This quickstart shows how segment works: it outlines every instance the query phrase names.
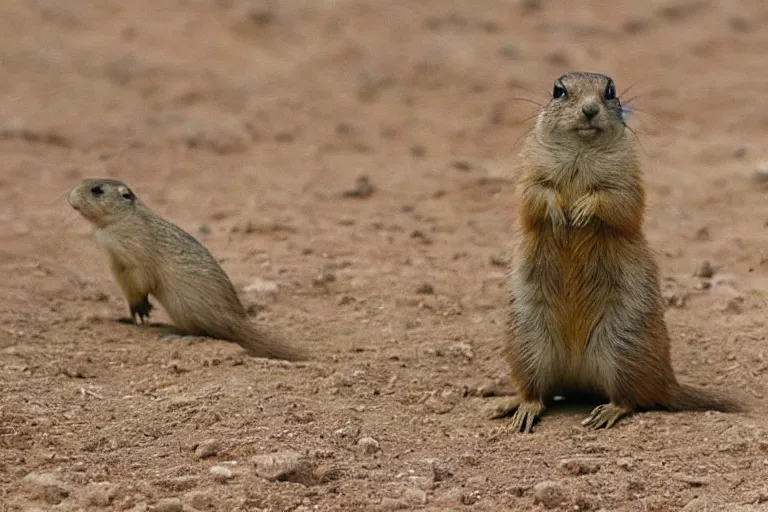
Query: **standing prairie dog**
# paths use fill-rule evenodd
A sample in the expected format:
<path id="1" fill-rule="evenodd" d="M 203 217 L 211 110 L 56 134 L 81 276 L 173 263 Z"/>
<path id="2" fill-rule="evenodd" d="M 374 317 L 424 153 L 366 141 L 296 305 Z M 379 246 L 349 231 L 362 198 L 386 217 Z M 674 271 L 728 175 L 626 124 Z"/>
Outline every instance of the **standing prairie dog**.
<path id="1" fill-rule="evenodd" d="M 552 396 L 583 393 L 606 397 L 610 402 L 596 407 L 581 424 L 591 428 L 608 428 L 637 409 L 700 410 L 739 411 L 736 403 L 678 383 L 670 364 L 670 346 L 659 282 L 659 270 L 643 233 L 644 191 L 635 143 L 623 118 L 623 111 L 612 79 L 604 74 L 568 73 L 556 79 L 550 101 L 541 108 L 537 122 L 522 151 L 520 180 L 516 189 L 517 227 L 510 268 L 511 300 L 505 352 L 513 380 L 520 391 L 500 407 L 494 417 L 512 415 L 512 428 L 528 433 Z"/>
<path id="2" fill-rule="evenodd" d="M 147 295 L 153 295 L 162 305 L 177 327 L 188 334 L 206 336 L 236 342 L 254 356 L 291 360 L 303 359 L 303 355 L 262 332 L 248 322 L 246 313 L 229 278 L 211 254 L 200 242 L 177 226 L 159 217 L 142 203 L 127 185 L 117 180 L 98 179 L 83 181 L 69 193 L 69 204 L 95 227 L 95 238 L 108 254 L 112 273 L 123 291 L 128 302 L 132 319 L 137 323 L 142 322 L 149 316 L 152 308 Z"/>

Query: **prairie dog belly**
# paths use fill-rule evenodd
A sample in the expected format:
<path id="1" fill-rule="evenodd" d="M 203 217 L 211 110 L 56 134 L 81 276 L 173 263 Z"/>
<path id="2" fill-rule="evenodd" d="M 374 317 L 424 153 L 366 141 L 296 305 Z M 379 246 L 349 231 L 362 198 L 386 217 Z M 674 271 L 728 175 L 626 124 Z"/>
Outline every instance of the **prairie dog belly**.
<path id="1" fill-rule="evenodd" d="M 512 273 L 513 289 L 513 313 L 518 334 L 519 351 L 525 364 L 537 369 L 538 387 L 543 394 L 573 390 L 588 392 L 602 392 L 605 388 L 606 365 L 612 365 L 610 346 L 591 344 L 592 333 L 607 313 L 607 307 L 620 299 L 621 292 L 619 288 L 625 269 L 605 263 L 609 260 L 603 251 L 610 251 L 613 263 L 617 252 L 622 252 L 622 247 L 600 239 L 600 234 L 578 232 L 570 236 L 538 235 L 536 247 L 523 242 L 522 247 L 531 247 L 534 251 L 517 253 Z"/>

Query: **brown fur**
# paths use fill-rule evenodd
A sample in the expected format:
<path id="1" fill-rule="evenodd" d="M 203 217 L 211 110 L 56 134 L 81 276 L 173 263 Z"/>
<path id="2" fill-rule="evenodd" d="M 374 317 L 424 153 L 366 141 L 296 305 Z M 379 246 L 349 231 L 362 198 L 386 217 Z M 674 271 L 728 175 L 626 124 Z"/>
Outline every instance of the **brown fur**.
<path id="1" fill-rule="evenodd" d="M 612 426 L 619 418 L 641 408 L 737 410 L 736 404 L 678 384 L 670 363 L 670 343 L 664 319 L 664 310 L 659 283 L 659 270 L 643 233 L 645 198 L 635 143 L 623 120 L 620 101 L 607 92 L 613 81 L 607 76 L 587 73 L 568 73 L 555 82 L 566 90 L 566 97 L 552 99 L 542 110 L 521 154 L 522 170 L 517 189 L 517 234 L 511 260 L 511 305 L 505 354 L 520 394 L 501 407 L 496 416 L 513 415 L 513 427 L 529 432 L 544 403 L 555 394 L 586 392 L 608 397 L 610 403 L 596 408 L 583 424 L 595 428 Z M 591 121 L 584 112 L 595 112 Z"/>
<path id="2" fill-rule="evenodd" d="M 69 193 L 69 203 L 96 227 L 95 238 L 108 254 L 112 272 L 128 301 L 132 318 L 138 323 L 148 317 L 152 308 L 148 300 L 150 294 L 160 302 L 178 328 L 188 334 L 206 336 L 236 342 L 255 356 L 292 360 L 304 358 L 298 351 L 267 335 L 248 322 L 246 313 L 229 278 L 211 254 L 200 242 L 177 226 L 159 217 L 143 204 L 127 186 L 119 180 L 85 180 Z"/>

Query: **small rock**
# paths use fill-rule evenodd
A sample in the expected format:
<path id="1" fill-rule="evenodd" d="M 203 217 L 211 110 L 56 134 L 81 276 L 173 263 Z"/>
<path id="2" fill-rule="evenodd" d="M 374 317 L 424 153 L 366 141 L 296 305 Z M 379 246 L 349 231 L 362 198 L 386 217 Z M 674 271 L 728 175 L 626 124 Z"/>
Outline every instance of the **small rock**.
<path id="1" fill-rule="evenodd" d="M 686 505 L 681 508 L 681 512 L 705 512 L 710 508 L 707 506 L 710 502 L 706 498 L 700 497 L 696 497 L 689 501 Z"/>
<path id="2" fill-rule="evenodd" d="M 741 314 L 743 310 L 742 307 L 744 300 L 742 297 L 736 297 L 729 300 L 724 309 L 724 312 L 731 314 Z"/>
<path id="3" fill-rule="evenodd" d="M 469 487 L 475 487 L 473 488 L 483 487 L 488 483 L 488 477 L 484 475 L 478 475 L 467 478 L 466 483 Z"/>
<path id="4" fill-rule="evenodd" d="M 70 490 L 51 473 L 31 473 L 22 478 L 22 485 L 27 491 L 32 499 L 39 499 L 53 505 L 59 504 L 70 495 Z"/>
<path id="5" fill-rule="evenodd" d="M 760 165 L 755 169 L 754 174 L 754 181 L 761 184 L 768 183 L 768 163 L 764 163 Z"/>
<path id="6" fill-rule="evenodd" d="M 424 490 L 416 488 L 409 488 L 404 491 L 403 496 L 404 500 L 408 503 L 414 505 L 425 505 L 427 502 L 427 494 Z"/>
<path id="7" fill-rule="evenodd" d="M 402 510 L 407 508 L 407 504 L 402 500 L 389 497 L 383 497 L 377 509 L 378 510 L 383 512 L 387 511 Z"/>
<path id="8" fill-rule="evenodd" d="M 313 283 L 312 281 L 313 286 L 320 287 L 325 285 L 336 281 L 336 275 L 331 272 L 325 272 L 313 278 Z"/>
<path id="9" fill-rule="evenodd" d="M 507 258 L 503 255 L 498 254 L 500 255 L 491 255 L 489 259 L 490 263 L 495 266 L 504 267 L 506 267 L 508 263 Z"/>
<path id="10" fill-rule="evenodd" d="M 287 481 L 305 483 L 312 479 L 312 469 L 307 459 L 302 454 L 289 450 L 268 454 L 255 456 L 252 460 L 257 475 L 268 480 L 275 481 Z"/>
<path id="11" fill-rule="evenodd" d="M 188 504 L 194 510 L 215 510 L 218 503 L 217 501 L 217 497 L 208 490 L 192 490 L 184 494 L 184 503 Z"/>
<path id="12" fill-rule="evenodd" d="M 746 155 L 747 151 L 748 150 L 744 147 L 738 147 L 734 150 L 733 154 L 734 158 L 742 158 Z"/>
<path id="13" fill-rule="evenodd" d="M 359 436 L 360 432 L 360 427 L 354 424 L 349 424 L 334 431 L 333 434 L 336 437 L 342 439 L 347 439 L 351 440 Z"/>
<path id="14" fill-rule="evenodd" d="M 579 475 L 592 474 L 598 472 L 601 466 L 599 461 L 592 459 L 565 459 L 560 462 L 560 467 L 568 473 L 575 476 Z"/>
<path id="15" fill-rule="evenodd" d="M 435 291 L 433 285 L 432 285 L 428 283 L 424 283 L 422 284 L 416 288 L 415 292 L 418 294 L 434 294 Z"/>
<path id="16" fill-rule="evenodd" d="M 415 158 L 423 158 L 426 154 L 426 149 L 424 146 L 420 145 L 415 145 L 410 148 L 411 155 Z"/>
<path id="17" fill-rule="evenodd" d="M 480 491 L 474 490 L 469 492 L 465 492 L 461 494 L 459 499 L 461 504 L 469 506 L 473 505 L 479 501 L 481 497 Z"/>
<path id="18" fill-rule="evenodd" d="M 360 452 L 364 454 L 370 455 L 380 451 L 380 443 L 375 439 L 371 437 L 363 437 L 358 440 L 357 445 Z"/>
<path id="19" fill-rule="evenodd" d="M 435 479 L 423 476 L 413 476 L 408 479 L 417 488 L 425 491 L 429 491 L 435 488 Z"/>
<path id="20" fill-rule="evenodd" d="M 333 481 L 338 480 L 343 477 L 344 471 L 340 468 L 325 464 L 322 464 L 315 468 L 312 474 L 314 481 L 318 484 L 324 484 Z"/>
<path id="21" fill-rule="evenodd" d="M 709 279 L 711 278 L 716 274 L 714 269 L 708 260 L 705 260 L 700 266 L 698 270 L 694 274 L 694 276 Z"/>
<path id="22" fill-rule="evenodd" d="M 552 481 L 544 481 L 535 485 L 533 489 L 534 493 L 534 502 L 542 504 L 546 508 L 550 509 L 558 506 L 565 500 L 566 496 L 564 489 L 560 484 Z"/>
<path id="23" fill-rule="evenodd" d="M 477 454 L 469 452 L 465 452 L 460 456 L 460 460 L 463 465 L 473 467 L 480 465 L 480 458 Z"/>
<path id="24" fill-rule="evenodd" d="M 451 470 L 438 460 L 432 459 L 430 463 L 432 471 L 432 479 L 436 482 L 440 482 L 448 479 L 453 476 L 453 472 Z M 464 460 L 464 454 L 461 459 Z"/>
<path id="25" fill-rule="evenodd" d="M 178 498 L 165 498 L 158 501 L 155 506 L 150 509 L 154 512 L 183 512 L 183 506 L 181 500 Z"/>
<path id="26" fill-rule="evenodd" d="M 195 447 L 195 457 L 199 459 L 203 459 L 215 456 L 221 452 L 222 446 L 217 440 L 209 439 L 202 442 Z"/>
<path id="27" fill-rule="evenodd" d="M 665 294 L 664 297 L 668 305 L 677 308 L 684 308 L 686 304 L 687 300 L 687 294 L 684 293 L 679 295 L 673 293 Z"/>
<path id="28" fill-rule="evenodd" d="M 432 242 L 431 238 L 425 233 L 423 231 L 416 229 L 418 230 L 413 230 L 410 234 L 411 239 L 412 238 L 418 239 L 424 244 L 431 244 Z"/>
<path id="29" fill-rule="evenodd" d="M 355 187 L 342 193 L 342 197 L 355 198 L 365 198 L 369 197 L 374 193 L 375 189 L 367 175 L 361 175 L 356 180 Z"/>
<path id="30" fill-rule="evenodd" d="M 97 483 L 91 483 L 86 486 L 84 490 L 85 498 L 89 505 L 101 507 L 107 507 L 112 503 L 116 495 L 116 489 L 114 485 L 108 482 L 99 482 Z"/>
<path id="31" fill-rule="evenodd" d="M 449 346 L 448 352 L 453 356 L 463 357 L 468 360 L 472 360 L 474 358 L 474 354 L 473 349 L 471 345 L 467 343 L 460 342 Z"/>
<path id="32" fill-rule="evenodd" d="M 353 303 L 357 301 L 356 300 L 355 297 L 348 295 L 343 295 L 338 299 L 337 304 L 340 306 L 348 305 Z"/>
<path id="33" fill-rule="evenodd" d="M 479 396 L 484 398 L 502 396 L 506 396 L 510 394 L 508 390 L 498 382 L 492 379 L 488 379 L 470 388 L 470 394 L 473 396 Z"/>
<path id="34" fill-rule="evenodd" d="M 457 170 L 464 172 L 466 172 L 470 171 L 472 167 L 470 163 L 466 161 L 462 160 L 458 160 L 453 162 L 452 166 Z"/>
<path id="35" fill-rule="evenodd" d="M 632 34 L 636 34 L 640 33 L 644 31 L 648 28 L 648 24 L 647 20 L 642 19 L 638 18 L 629 19 L 623 23 L 622 28 L 628 33 Z"/>
<path id="36" fill-rule="evenodd" d="M 212 466 L 209 471 L 213 476 L 214 479 L 219 482 L 225 482 L 233 478 L 234 474 L 232 470 L 225 466 Z"/>
<path id="37" fill-rule="evenodd" d="M 190 490 L 198 486 L 201 479 L 196 475 L 182 475 L 180 476 L 158 481 L 156 483 L 160 486 L 169 490 L 177 492 Z"/>
<path id="38" fill-rule="evenodd" d="M 698 241 L 707 241 L 711 239 L 711 236 L 708 227 L 707 228 L 706 226 L 699 229 L 694 236 L 694 239 Z"/>
<path id="39" fill-rule="evenodd" d="M 616 462 L 617 466 L 627 471 L 633 470 L 634 466 L 634 462 L 632 458 L 628 457 L 624 457 L 623 458 L 619 458 Z"/>
<path id="40" fill-rule="evenodd" d="M 278 283 L 274 281 L 258 278 L 244 288 L 244 291 L 251 292 L 259 294 L 270 295 L 276 294 L 278 290 Z"/>
<path id="41" fill-rule="evenodd" d="M 425 400 L 424 405 L 426 410 L 435 414 L 441 415 L 446 414 L 450 412 L 455 408 L 455 404 L 445 400 L 443 400 L 435 396 L 432 396 Z"/>
<path id="42" fill-rule="evenodd" d="M 675 475 L 676 479 L 693 487 L 699 487 L 707 485 L 710 483 L 709 479 L 702 477 L 698 477 L 690 475 L 682 474 Z"/>
<path id="43" fill-rule="evenodd" d="M 523 11 L 527 13 L 538 11 L 542 8 L 542 4 L 541 0 L 523 0 L 520 5 Z"/>

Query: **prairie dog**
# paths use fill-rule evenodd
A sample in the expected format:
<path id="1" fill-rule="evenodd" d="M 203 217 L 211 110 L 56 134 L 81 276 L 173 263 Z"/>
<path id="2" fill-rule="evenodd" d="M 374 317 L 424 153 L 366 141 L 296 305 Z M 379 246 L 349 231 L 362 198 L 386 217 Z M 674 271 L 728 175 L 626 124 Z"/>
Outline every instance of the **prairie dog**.
<path id="1" fill-rule="evenodd" d="M 141 202 L 127 185 L 120 181 L 108 179 L 84 180 L 70 192 L 68 198 L 69 204 L 95 227 L 95 238 L 108 254 L 111 270 L 128 301 L 131 318 L 137 323 L 143 323 L 149 316 L 153 307 L 148 298 L 150 294 L 158 300 L 178 328 L 188 334 L 205 336 L 237 342 L 253 356 L 292 360 L 304 359 L 301 353 L 264 333 L 248 322 L 246 313 L 229 278 L 209 251 L 192 236 L 177 226 L 159 217 Z"/>
<path id="2" fill-rule="evenodd" d="M 512 428 L 528 433 L 552 396 L 583 393 L 606 397 L 610 402 L 596 407 L 581 424 L 590 428 L 610 428 L 621 418 L 638 409 L 699 410 L 737 411 L 741 408 L 729 400 L 677 383 L 670 361 L 670 342 L 664 319 L 664 306 L 660 291 L 659 270 L 643 233 L 645 197 L 635 142 L 623 119 L 623 110 L 612 79 L 602 74 L 573 72 L 556 79 L 550 101 L 541 108 L 534 128 L 521 153 L 521 173 L 516 192 L 516 237 L 511 256 L 510 275 L 511 294 L 505 354 L 519 394 L 505 401 L 494 417 L 512 415 Z"/>

